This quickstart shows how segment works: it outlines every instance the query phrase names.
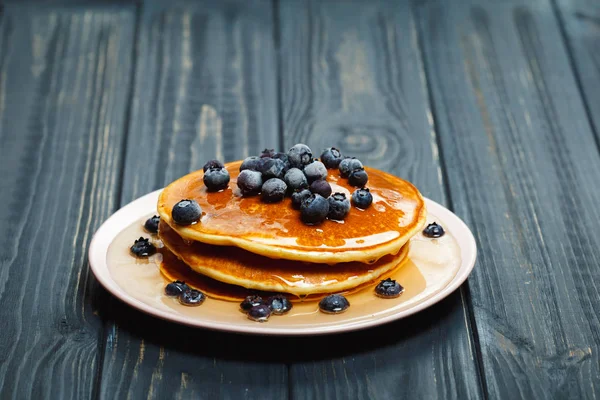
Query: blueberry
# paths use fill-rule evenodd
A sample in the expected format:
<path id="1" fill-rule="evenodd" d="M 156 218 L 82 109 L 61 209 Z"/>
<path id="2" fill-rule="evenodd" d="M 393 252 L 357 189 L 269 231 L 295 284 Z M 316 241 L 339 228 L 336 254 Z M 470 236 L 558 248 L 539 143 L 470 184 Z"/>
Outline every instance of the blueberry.
<path id="1" fill-rule="evenodd" d="M 368 175 L 364 168 L 359 168 L 361 169 L 356 169 L 351 172 L 348 178 L 348 182 L 353 186 L 360 187 L 364 187 L 368 181 Z"/>
<path id="2" fill-rule="evenodd" d="M 328 198 L 329 205 L 329 209 L 328 218 L 335 220 L 343 220 L 346 216 L 350 210 L 350 201 L 346 197 L 344 193 L 337 192 Z"/>
<path id="3" fill-rule="evenodd" d="M 270 309 L 273 314 L 278 315 L 284 314 L 288 312 L 292 309 L 292 304 L 286 296 L 282 295 L 275 295 L 267 298 L 266 304 Z"/>
<path id="4" fill-rule="evenodd" d="M 138 257 L 148 257 L 156 252 L 156 247 L 150 242 L 148 238 L 139 237 L 141 238 L 135 240 L 133 244 L 130 249 L 133 254 Z"/>
<path id="5" fill-rule="evenodd" d="M 292 195 L 292 206 L 297 209 L 300 209 L 302 202 L 313 194 L 312 193 L 311 191 L 307 189 L 300 189 L 295 191 Z"/>
<path id="6" fill-rule="evenodd" d="M 359 208 L 364 209 L 368 208 L 371 204 L 373 200 L 372 194 L 370 192 L 368 188 L 362 188 L 356 190 L 352 195 L 352 202 L 355 207 Z"/>
<path id="7" fill-rule="evenodd" d="M 353 157 L 351 158 L 344 158 L 339 164 L 338 168 L 342 177 L 348 177 L 349 175 L 353 170 L 363 168 L 363 164 L 357 159 Z"/>
<path id="8" fill-rule="evenodd" d="M 297 144 L 288 150 L 288 158 L 291 167 L 302 169 L 313 161 L 312 151 L 309 147 L 304 144 Z"/>
<path id="9" fill-rule="evenodd" d="M 261 160 L 260 158 L 255 156 L 245 158 L 240 166 L 240 171 L 247 170 L 254 170 L 254 171 L 258 170 L 258 166 Z"/>
<path id="10" fill-rule="evenodd" d="M 221 167 L 210 167 L 205 173 L 203 179 L 204 183 L 209 191 L 217 191 L 225 189 L 228 185 L 230 180 L 229 172 L 225 168 Z"/>
<path id="11" fill-rule="evenodd" d="M 240 305 L 240 309 L 244 312 L 248 312 L 252 307 L 264 304 L 263 300 L 260 296 L 256 295 L 252 295 L 248 296 L 242 301 Z"/>
<path id="12" fill-rule="evenodd" d="M 205 173 L 208 169 L 213 168 L 224 168 L 224 167 L 223 163 L 218 160 L 211 160 L 207 162 L 206 162 L 204 166 L 203 165 L 203 170 Z"/>
<path id="13" fill-rule="evenodd" d="M 446 233 L 445 232 L 442 226 L 434 222 L 434 223 L 427 225 L 427 226 L 423 231 L 424 236 L 431 238 L 438 238 L 444 235 Z"/>
<path id="14" fill-rule="evenodd" d="M 309 188 L 310 188 L 311 192 L 319 194 L 325 198 L 329 197 L 332 193 L 332 189 L 329 183 L 325 180 L 317 180 L 312 183 Z"/>
<path id="15" fill-rule="evenodd" d="M 281 201 L 285 196 L 287 190 L 287 186 L 283 180 L 276 178 L 271 178 L 264 183 L 261 190 L 261 199 L 265 202 L 272 203 Z"/>
<path id="16" fill-rule="evenodd" d="M 313 162 L 304 167 L 304 172 L 309 183 L 311 183 L 317 180 L 324 180 L 327 176 L 327 170 L 325 166 L 322 162 L 318 161 L 313 161 Z"/>
<path id="17" fill-rule="evenodd" d="M 243 195 L 249 195 L 258 194 L 261 189 L 263 184 L 262 175 L 260 172 L 251 170 L 242 170 L 237 179 L 237 184 Z"/>
<path id="18" fill-rule="evenodd" d="M 329 212 L 329 203 L 327 199 L 318 194 L 313 194 L 304 200 L 301 204 L 300 211 L 301 209 L 301 218 L 303 222 L 310 225 L 317 224 L 323 221 L 327 216 Z"/>
<path id="19" fill-rule="evenodd" d="M 153 233 L 157 233 L 160 220 L 160 217 L 156 215 L 153 216 L 145 221 L 144 227 L 148 232 Z"/>
<path id="20" fill-rule="evenodd" d="M 376 286 L 375 291 L 376 295 L 383 298 L 395 298 L 400 296 L 404 292 L 404 288 L 398 283 L 390 278 L 386 278 L 388 279 L 383 280 Z"/>
<path id="21" fill-rule="evenodd" d="M 269 149 L 265 148 L 261 153 L 260 158 L 273 158 L 273 154 L 274 156 L 276 153 L 274 149 Z"/>
<path id="22" fill-rule="evenodd" d="M 175 281 L 170 283 L 166 285 L 165 289 L 165 293 L 167 296 L 174 297 L 178 296 L 184 292 L 190 289 L 189 286 L 182 281 L 177 280 Z"/>
<path id="23" fill-rule="evenodd" d="M 285 164 L 282 160 L 278 159 L 266 158 L 262 158 L 258 166 L 258 170 L 262 173 L 262 177 L 265 181 L 271 178 L 276 178 L 283 179 L 284 176 Z"/>
<path id="24" fill-rule="evenodd" d="M 285 174 L 284 179 L 287 185 L 290 190 L 294 191 L 299 189 L 308 188 L 308 182 L 306 177 L 303 171 L 297 168 L 290 168 Z"/>
<path id="25" fill-rule="evenodd" d="M 332 147 L 324 150 L 320 157 L 321 160 L 326 167 L 326 168 L 331 169 L 338 168 L 339 165 L 343 158 L 341 152 L 336 147 Z"/>
<path id="26" fill-rule="evenodd" d="M 271 311 L 269 307 L 263 304 L 259 305 L 257 305 L 250 308 L 247 314 L 248 318 L 254 321 L 259 322 L 266 322 L 269 318 L 271 314 Z"/>
<path id="27" fill-rule="evenodd" d="M 279 159 L 284 162 L 285 167 L 285 171 L 289 170 L 290 168 L 289 158 L 287 154 L 286 153 L 278 152 L 271 157 L 274 159 Z"/>
<path id="28" fill-rule="evenodd" d="M 172 218 L 174 222 L 180 225 L 189 225 L 198 221 L 200 218 L 202 210 L 198 203 L 194 200 L 184 199 L 175 204 L 172 210 Z"/>
<path id="29" fill-rule="evenodd" d="M 322 299 L 319 303 L 319 307 L 322 312 L 330 314 L 336 314 L 341 313 L 345 311 L 349 308 L 350 304 L 348 300 L 342 295 L 338 294 L 332 294 Z"/>
<path id="30" fill-rule="evenodd" d="M 184 305 L 189 306 L 199 306 L 205 301 L 206 297 L 203 293 L 197 290 L 193 289 L 187 289 L 180 294 L 178 298 L 179 302 Z"/>

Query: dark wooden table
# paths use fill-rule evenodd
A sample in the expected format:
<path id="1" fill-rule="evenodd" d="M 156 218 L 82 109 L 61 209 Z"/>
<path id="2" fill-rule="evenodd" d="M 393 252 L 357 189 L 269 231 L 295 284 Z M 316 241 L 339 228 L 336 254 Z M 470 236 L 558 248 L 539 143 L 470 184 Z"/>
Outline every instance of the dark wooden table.
<path id="1" fill-rule="evenodd" d="M 418 1 L 188 1 L 83 1 L 9 2 L 2 7 L 0 25 L 0 323 L 0 398 L 103 399 L 129 398 L 326 399 L 499 399 L 600 398 L 600 154 L 600 3 L 592 0 Z M 336 145 L 367 163 L 413 181 L 425 195 L 450 207 L 473 229 L 480 249 L 477 264 L 468 282 L 441 303 L 410 318 L 367 331 L 316 338 L 276 338 L 241 336 L 188 328 L 154 319 L 117 301 L 100 287 L 90 272 L 86 253 L 92 233 L 112 212 L 132 200 L 202 166 L 209 157 L 232 161 L 269 147 L 283 149 L 301 141 L 316 149 Z"/>

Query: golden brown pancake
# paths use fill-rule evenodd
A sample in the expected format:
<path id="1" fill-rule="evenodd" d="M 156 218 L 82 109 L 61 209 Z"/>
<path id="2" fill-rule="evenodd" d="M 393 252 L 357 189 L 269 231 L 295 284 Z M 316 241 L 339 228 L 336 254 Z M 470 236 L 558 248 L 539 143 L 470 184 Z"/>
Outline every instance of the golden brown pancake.
<path id="1" fill-rule="evenodd" d="M 350 262 L 333 265 L 313 264 L 295 261 L 273 259 L 255 254 L 236 247 L 210 245 L 199 242 L 189 242 L 183 239 L 162 220 L 159 227 L 159 236 L 165 246 L 169 250 L 196 272 L 225 283 L 262 291 L 288 293 L 296 295 L 342 292 L 375 280 L 383 274 L 396 268 L 405 259 L 408 252 L 408 245 L 403 246 L 400 252 L 380 258 L 376 263 L 369 265 L 359 262 Z"/>
<path id="2" fill-rule="evenodd" d="M 189 286 L 204 293 L 209 297 L 221 300 L 232 301 L 239 301 L 252 294 L 257 294 L 264 298 L 276 293 L 273 292 L 265 292 L 252 290 L 236 285 L 229 284 L 218 281 L 202 274 L 196 272 L 171 252 L 168 248 L 165 247 L 159 250 L 163 257 L 159 267 L 162 275 L 170 282 L 178 280 L 184 282 Z M 290 300 L 296 299 L 291 296 Z"/>
<path id="3" fill-rule="evenodd" d="M 172 227 L 178 234 L 186 239 L 215 245 L 235 246 L 266 257 L 310 262 L 331 264 L 354 261 L 373 262 L 384 256 L 397 253 L 406 242 L 424 226 L 426 215 L 425 203 L 419 191 L 410 183 L 385 172 L 366 167 L 369 177 L 368 187 L 373 195 L 373 204 L 364 211 L 353 206 L 343 222 L 327 220 L 316 226 L 305 225 L 300 218 L 300 212 L 292 208 L 290 198 L 285 198 L 282 202 L 274 204 L 264 204 L 258 196 L 242 197 L 236 182 L 241 161 L 225 165 L 232 177 L 227 189 L 214 193 L 208 192 L 203 182 L 203 171 L 199 170 L 177 180 L 166 187 L 159 197 L 158 209 L 161 219 Z M 195 225 L 181 226 L 174 223 L 171 218 L 172 207 L 182 199 L 195 199 L 202 208 L 202 218 Z M 347 179 L 341 178 L 337 170 L 329 170 L 328 179 L 334 192 L 343 192 L 349 198 L 356 189 L 348 184 Z"/>
<path id="4" fill-rule="evenodd" d="M 163 257 L 159 267 L 162 275 L 170 282 L 178 280 L 184 282 L 189 286 L 204 293 L 211 298 L 228 301 L 240 301 L 251 295 L 258 295 L 264 298 L 280 293 L 260 291 L 218 281 L 193 270 L 168 249 L 164 247 L 160 251 Z M 287 294 L 290 301 L 295 302 L 317 301 L 332 293 L 327 292 L 325 293 L 317 293 L 310 295 L 291 295 Z M 370 282 L 363 285 L 348 290 L 341 293 L 348 294 L 362 290 L 367 286 L 374 283 Z"/>

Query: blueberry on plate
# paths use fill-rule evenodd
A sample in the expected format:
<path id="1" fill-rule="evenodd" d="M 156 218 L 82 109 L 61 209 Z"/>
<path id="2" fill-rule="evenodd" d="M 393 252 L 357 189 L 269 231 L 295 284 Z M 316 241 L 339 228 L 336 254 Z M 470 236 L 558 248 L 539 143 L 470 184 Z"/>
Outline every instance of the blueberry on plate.
<path id="1" fill-rule="evenodd" d="M 237 179 L 237 184 L 243 195 L 254 195 L 259 193 L 261 189 L 263 184 L 262 175 L 260 172 L 248 169 L 240 172 Z"/>
<path id="2" fill-rule="evenodd" d="M 325 198 L 329 197 L 331 195 L 332 191 L 331 185 L 325 180 L 318 180 L 311 183 L 310 187 L 309 187 L 311 192 L 318 194 L 324 197 Z"/>
<path id="3" fill-rule="evenodd" d="M 348 177 L 348 182 L 353 186 L 360 187 L 364 187 L 368 181 L 368 175 L 364 168 L 359 168 L 361 169 L 356 169 L 351 172 L 350 173 Z"/>
<path id="4" fill-rule="evenodd" d="M 218 160 L 211 160 L 207 162 L 206 162 L 203 167 L 203 171 L 206 172 L 208 169 L 213 168 L 224 168 L 224 167 L 223 163 Z"/>
<path id="5" fill-rule="evenodd" d="M 284 314 L 288 312 L 292 309 L 292 304 L 286 296 L 282 295 L 275 295 L 267 298 L 266 304 L 270 309 L 272 313 L 276 315 L 280 315 Z"/>
<path id="6" fill-rule="evenodd" d="M 254 321 L 259 322 L 266 322 L 269 318 L 271 314 L 271 309 L 266 305 L 262 304 L 260 305 L 256 305 L 249 309 L 247 314 L 248 318 Z"/>
<path id="7" fill-rule="evenodd" d="M 354 206 L 361 209 L 365 209 L 369 207 L 373 201 L 373 197 L 368 188 L 362 188 L 356 190 L 352 195 L 352 202 Z"/>
<path id="8" fill-rule="evenodd" d="M 273 158 L 273 157 L 276 153 L 274 149 L 269 149 L 265 148 L 261 153 L 260 158 Z"/>
<path id="9" fill-rule="evenodd" d="M 313 157 L 312 152 L 310 148 L 304 144 L 297 144 L 289 149 L 288 153 L 288 159 L 291 167 L 296 168 L 302 169 L 313 161 Z"/>
<path id="10" fill-rule="evenodd" d="M 333 169 L 338 168 L 341 161 L 342 161 L 343 157 L 339 149 L 335 148 L 336 147 L 332 147 L 324 150 L 320 157 L 323 164 L 329 169 Z"/>
<path id="11" fill-rule="evenodd" d="M 339 164 L 338 168 L 342 177 L 347 178 L 352 170 L 363 168 L 363 164 L 357 159 L 353 157 L 351 158 L 344 158 Z"/>
<path id="12" fill-rule="evenodd" d="M 185 199 L 180 201 L 173 206 L 172 213 L 172 218 L 174 222 L 180 225 L 189 225 L 197 222 L 200 218 L 202 210 L 198 203 L 195 200 Z"/>
<path id="13" fill-rule="evenodd" d="M 329 212 L 329 203 L 327 199 L 322 196 L 318 194 L 313 194 L 305 199 L 302 203 L 300 208 L 301 214 L 301 218 L 304 223 L 310 225 L 318 224 L 325 220 Z"/>
<path id="14" fill-rule="evenodd" d="M 240 172 L 244 170 L 251 170 L 255 171 L 258 170 L 258 166 L 261 160 L 261 158 L 256 156 L 252 156 L 245 158 L 240 166 Z"/>
<path id="15" fill-rule="evenodd" d="M 244 312 L 248 312 L 252 307 L 264 304 L 264 300 L 260 296 L 256 295 L 250 295 L 245 298 L 240 304 L 240 309 Z"/>
<path id="16" fill-rule="evenodd" d="M 427 225 L 425 229 L 423 231 L 424 236 L 431 238 L 438 238 L 444 235 L 445 233 L 443 227 L 435 222 L 431 224 Z"/>
<path id="17" fill-rule="evenodd" d="M 305 188 L 308 188 L 308 181 L 303 171 L 297 168 L 291 168 L 284 174 L 284 180 L 287 185 L 289 190 L 294 191 Z"/>
<path id="18" fill-rule="evenodd" d="M 293 208 L 298 209 L 300 209 L 303 201 L 312 195 L 311 191 L 307 189 L 300 189 L 293 192 L 292 197 L 292 204 Z"/>
<path id="19" fill-rule="evenodd" d="M 154 215 L 155 216 L 151 217 L 145 221 L 144 226 L 145 230 L 151 233 L 157 233 L 160 220 L 160 216 Z"/>
<path id="20" fill-rule="evenodd" d="M 214 192 L 225 189 L 228 185 L 230 180 L 229 172 L 225 168 L 221 167 L 210 167 L 204 174 L 203 181 L 209 191 Z"/>
<path id="21" fill-rule="evenodd" d="M 269 203 L 273 203 L 281 201 L 285 196 L 287 190 L 287 186 L 283 180 L 276 178 L 271 178 L 266 181 L 263 185 L 261 191 L 261 197 L 262 201 Z"/>
<path id="22" fill-rule="evenodd" d="M 188 288 L 188 289 L 181 293 L 178 298 L 179 302 L 184 305 L 189 306 L 199 306 L 205 301 L 206 297 L 203 293 L 197 290 Z"/>
<path id="23" fill-rule="evenodd" d="M 317 180 L 324 180 L 327 176 L 327 170 L 325 166 L 322 162 L 318 161 L 314 161 L 304 167 L 304 173 L 309 183 L 311 183 Z"/>
<path id="24" fill-rule="evenodd" d="M 130 249 L 133 254 L 137 257 L 146 257 L 150 256 L 156 252 L 156 247 L 150 242 L 148 238 L 139 237 L 141 238 L 135 240 L 133 244 Z"/>
<path id="25" fill-rule="evenodd" d="M 166 285 L 165 290 L 165 294 L 170 297 L 175 297 L 190 289 L 188 285 L 185 282 L 177 280 Z"/>
<path id="26" fill-rule="evenodd" d="M 377 296 L 384 298 L 395 298 L 400 296 L 404 292 L 404 288 L 398 283 L 390 278 L 381 281 L 375 288 L 375 292 Z"/>
<path id="27" fill-rule="evenodd" d="M 264 181 L 272 178 L 276 178 L 283 179 L 284 176 L 285 164 L 281 159 L 266 158 L 262 158 L 258 166 L 258 170 L 262 173 L 262 177 Z"/>
<path id="28" fill-rule="evenodd" d="M 328 198 L 329 205 L 329 209 L 328 218 L 335 220 L 343 220 L 346 216 L 350 210 L 350 201 L 346 197 L 344 193 L 337 192 Z"/>
<path id="29" fill-rule="evenodd" d="M 320 311 L 330 314 L 336 314 L 341 313 L 345 311 L 349 308 L 350 304 L 348 300 L 342 295 L 338 294 L 333 294 L 325 297 L 319 303 L 319 307 Z"/>

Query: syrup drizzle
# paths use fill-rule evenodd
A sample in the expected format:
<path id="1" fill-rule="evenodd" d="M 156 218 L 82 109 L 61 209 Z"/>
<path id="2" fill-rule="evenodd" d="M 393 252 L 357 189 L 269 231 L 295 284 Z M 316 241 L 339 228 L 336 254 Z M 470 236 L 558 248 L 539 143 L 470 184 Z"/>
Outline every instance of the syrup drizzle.
<path id="1" fill-rule="evenodd" d="M 283 326 L 293 321 L 294 325 L 311 326 L 352 322 L 415 306 L 441 291 L 457 273 L 461 263 L 460 249 L 449 231 L 444 236 L 438 239 L 429 239 L 418 233 L 412 240 L 409 254 L 404 264 L 399 268 L 382 276 L 381 279 L 389 278 L 397 280 L 406 290 L 400 297 L 393 299 L 381 299 L 374 294 L 374 287 L 379 283 L 379 279 L 344 293 L 352 305 L 347 312 L 334 316 L 319 313 L 317 300 L 321 299 L 325 294 L 294 297 L 289 298 L 295 303 L 293 310 L 284 316 L 269 319 L 270 326 Z M 180 305 L 177 300 L 164 295 L 164 288 L 170 281 L 180 279 L 190 283 L 199 276 L 183 264 L 187 270 L 179 268 L 175 269 L 170 264 L 163 245 L 156 235 L 152 235 L 151 240 L 158 250 L 157 254 L 145 259 L 137 259 L 131 256 L 129 250 L 133 239 L 145 234 L 142 221 L 125 228 L 110 245 L 107 255 L 110 275 L 127 294 L 153 307 L 191 318 L 222 323 L 240 324 L 253 322 L 246 319 L 238 310 L 240 300 L 250 292 L 254 294 L 258 292 L 211 280 L 221 285 L 221 293 L 200 284 L 196 288 L 207 293 L 208 298 L 203 306 L 191 308 Z M 435 220 L 443 225 L 443 221 L 433 216 L 429 216 L 428 223 Z M 166 277 L 162 271 L 183 274 Z M 160 268 L 161 263 L 167 258 L 167 268 Z M 269 293 L 261 293 L 268 297 Z"/>

